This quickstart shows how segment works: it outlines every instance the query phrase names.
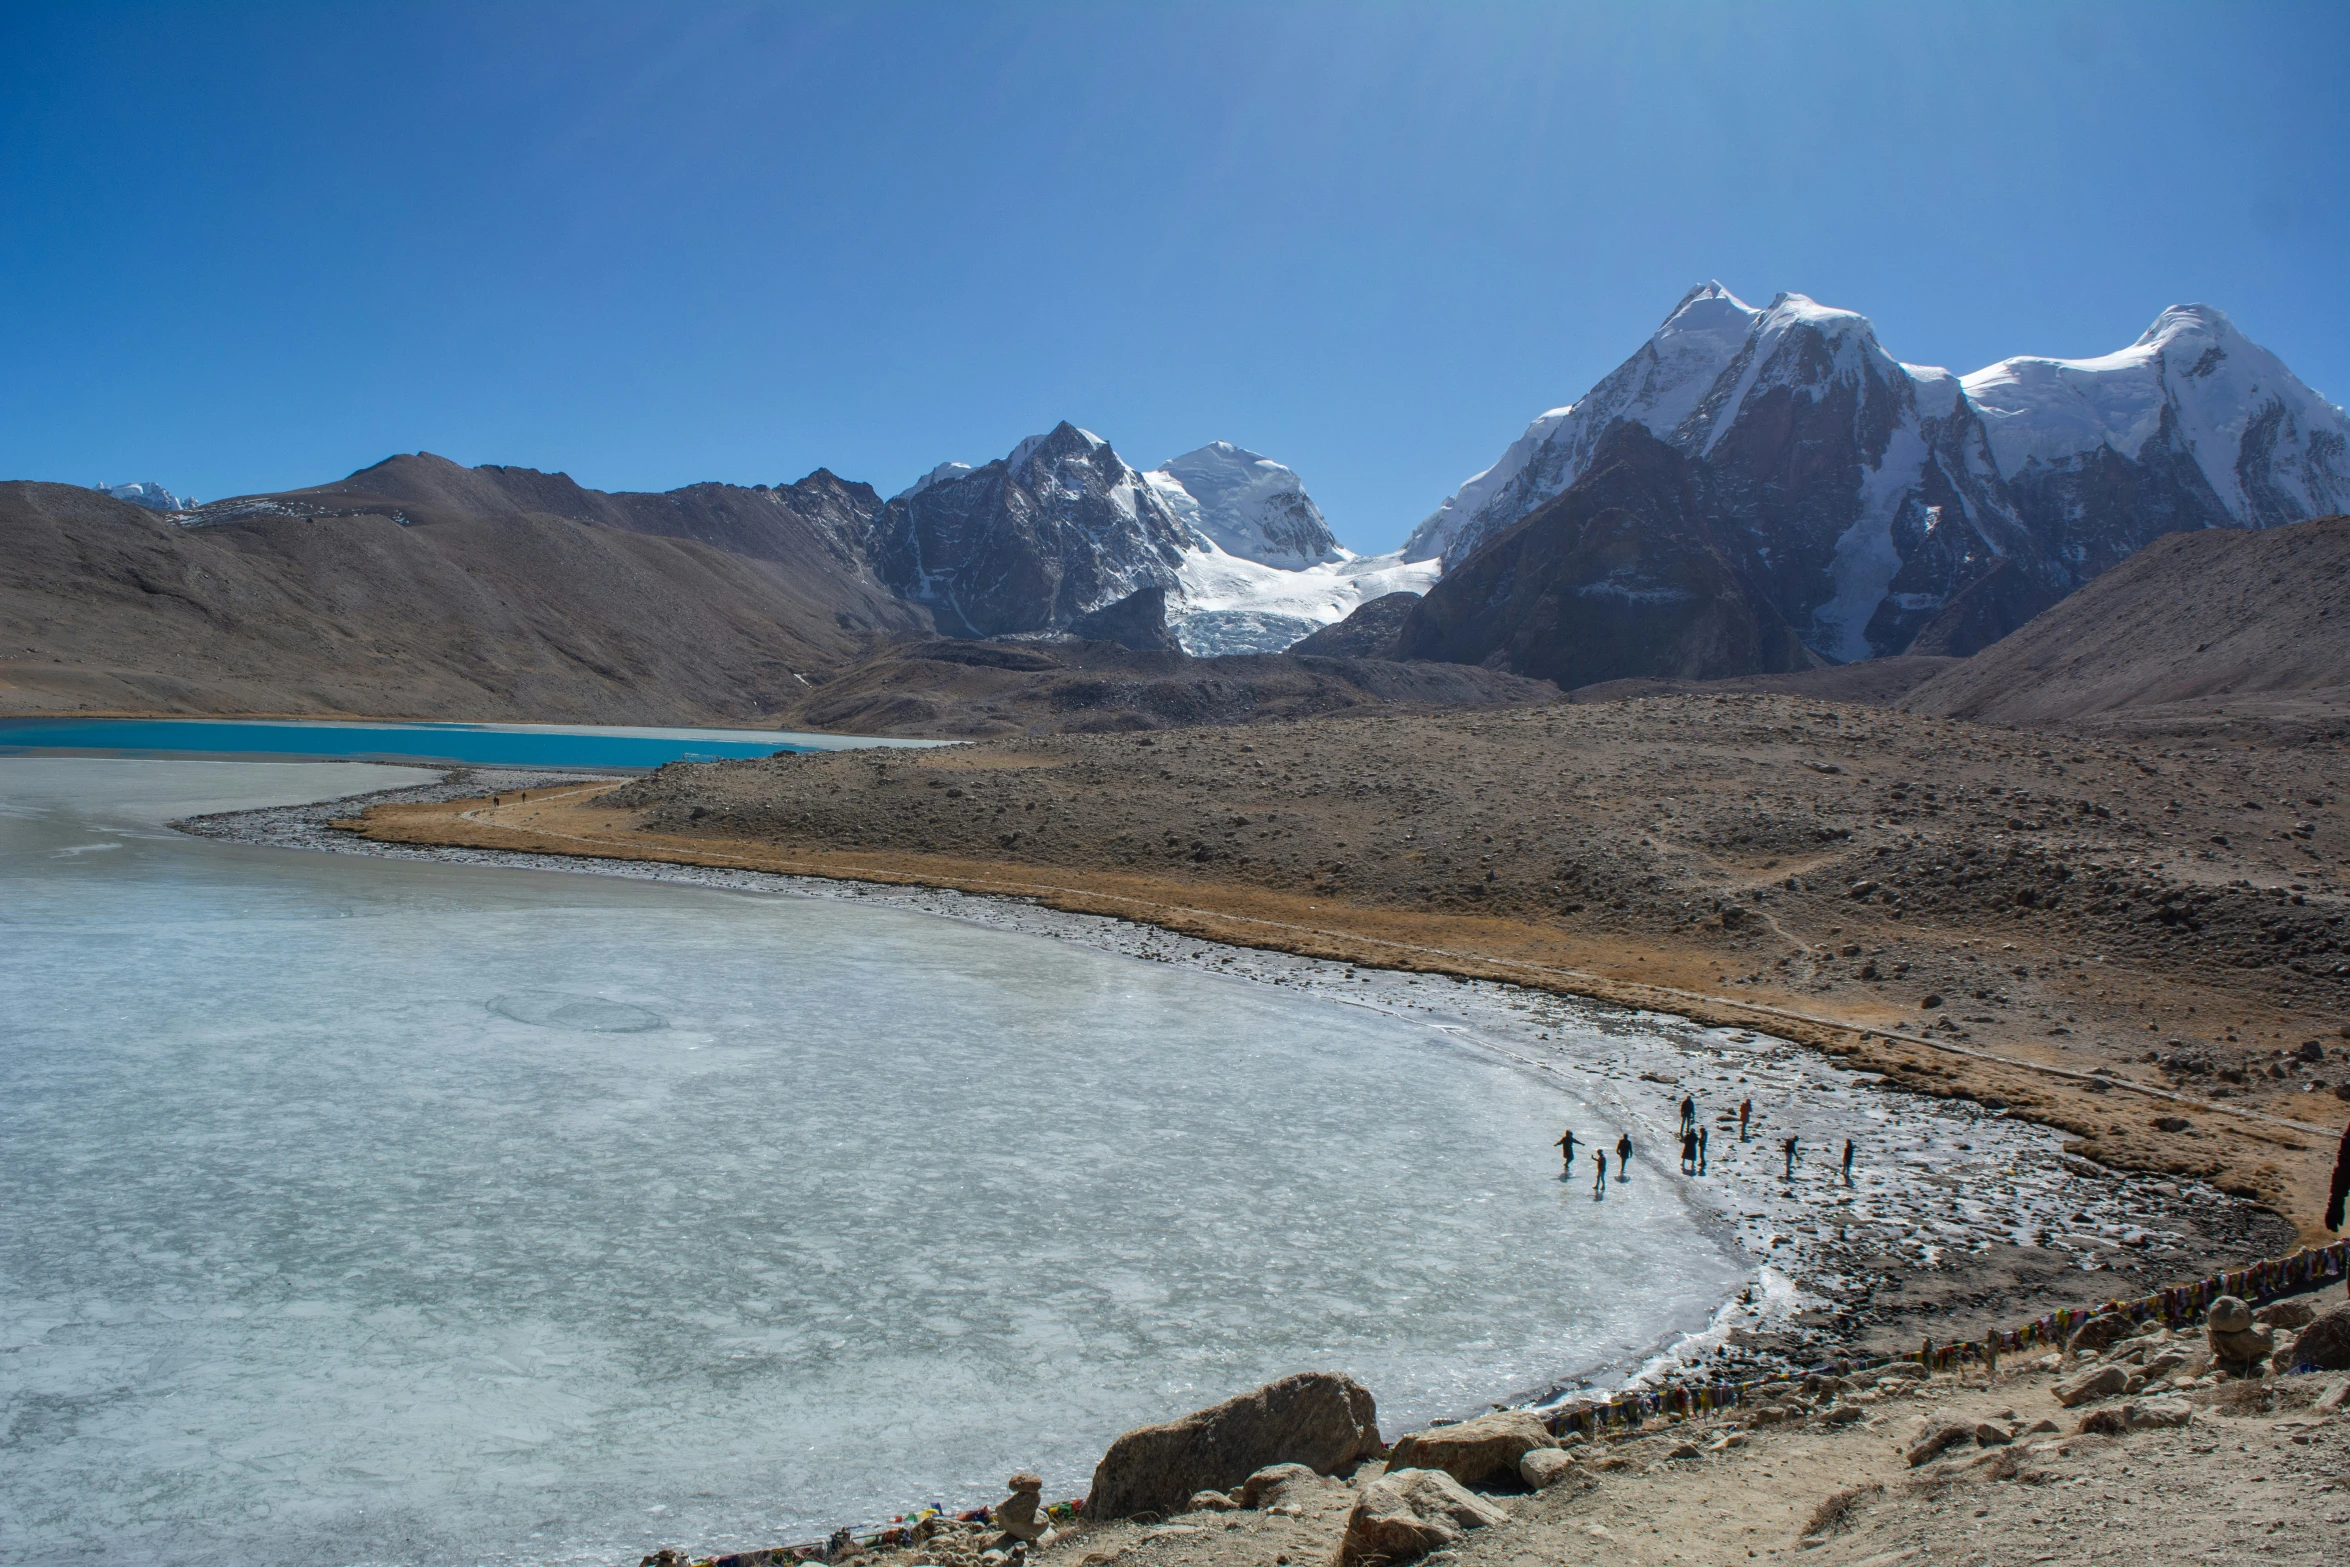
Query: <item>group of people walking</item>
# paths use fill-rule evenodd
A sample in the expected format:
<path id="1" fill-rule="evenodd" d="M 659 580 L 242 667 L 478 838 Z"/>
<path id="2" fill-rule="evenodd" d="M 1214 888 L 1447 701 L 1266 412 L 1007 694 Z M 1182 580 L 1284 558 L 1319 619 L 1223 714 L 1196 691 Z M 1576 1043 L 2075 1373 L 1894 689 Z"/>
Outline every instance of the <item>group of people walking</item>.
<path id="1" fill-rule="evenodd" d="M 1685 1095 L 1680 1104 L 1681 1166 L 1685 1174 L 1706 1175 L 1710 1142 L 1708 1129 L 1700 1123 L 1694 1097 Z M 1562 1151 L 1562 1180 L 1573 1176 L 1577 1139 L 1570 1128 L 1553 1144 Z M 1590 1156 L 1594 1166 L 1594 1195 L 1604 1194 L 1608 1182 L 1607 1150 L 1604 1145 L 1593 1150 Z M 1785 1160 L 1785 1179 L 1793 1181 L 1800 1151 L 1799 1139 L 1791 1133 L 1780 1141 Z M 1628 1133 L 1621 1133 L 1615 1145 L 1618 1181 L 1626 1176 L 1633 1146 Z M 1852 1187 L 1856 1145 L 1849 1137 L 1843 1144 L 1841 1168 L 1842 1183 Z M 1751 1098 L 1742 1100 L 1737 1111 L 1739 1142 L 1747 1142 L 1753 1114 Z"/>

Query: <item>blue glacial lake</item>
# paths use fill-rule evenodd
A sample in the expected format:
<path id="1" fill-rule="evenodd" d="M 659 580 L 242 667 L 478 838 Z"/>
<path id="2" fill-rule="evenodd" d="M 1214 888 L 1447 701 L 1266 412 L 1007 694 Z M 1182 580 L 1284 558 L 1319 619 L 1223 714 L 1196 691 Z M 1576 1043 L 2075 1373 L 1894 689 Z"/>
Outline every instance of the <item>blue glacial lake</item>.
<path id="1" fill-rule="evenodd" d="M 68 718 L 0 718 L 0 755 L 52 754 L 455 763 L 497 766 L 647 770 L 672 762 L 764 757 L 779 752 L 803 752 L 875 747 L 919 747 L 950 743 L 763 730 L 559 725 L 213 719 Z"/>

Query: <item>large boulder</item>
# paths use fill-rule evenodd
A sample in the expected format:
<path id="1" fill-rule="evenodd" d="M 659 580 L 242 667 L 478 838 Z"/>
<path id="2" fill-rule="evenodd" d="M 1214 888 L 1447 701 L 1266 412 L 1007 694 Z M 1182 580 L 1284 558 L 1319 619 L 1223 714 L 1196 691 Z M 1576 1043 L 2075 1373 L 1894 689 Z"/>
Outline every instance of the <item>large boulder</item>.
<path id="1" fill-rule="evenodd" d="M 2340 1306 L 2316 1317 L 2294 1342 L 2290 1357 L 2293 1367 L 2308 1367 L 2320 1370 L 2350 1370 L 2350 1306 Z"/>
<path id="2" fill-rule="evenodd" d="M 1497 1411 L 1456 1424 L 1432 1428 L 1400 1437 L 1389 1456 L 1390 1469 L 1439 1469 L 1467 1486 L 1486 1485 L 1501 1477 L 1516 1477 L 1520 1460 L 1530 1450 L 1554 1448 L 1558 1445 L 1542 1418 L 1528 1410 Z"/>
<path id="3" fill-rule="evenodd" d="M 1466 1531 L 1507 1521 L 1511 1514 L 1471 1492 L 1441 1470 L 1392 1469 L 1363 1487 L 1349 1515 L 1335 1567 L 1378 1567 L 1412 1560 L 1456 1542 Z"/>
<path id="4" fill-rule="evenodd" d="M 2052 1395 L 2065 1407 L 2069 1408 L 2121 1393 L 2127 1387 L 2128 1375 L 2120 1366 L 2103 1364 L 2054 1385 Z"/>
<path id="5" fill-rule="evenodd" d="M 1095 1521 L 1152 1513 L 1165 1517 L 1183 1511 L 1196 1493 L 1205 1490 L 1230 1491 L 1267 1466 L 1296 1462 L 1324 1475 L 1381 1452 L 1373 1395 L 1350 1378 L 1332 1373 L 1299 1373 L 1174 1421 L 1129 1431 L 1117 1439 L 1096 1467 L 1084 1514 Z"/>

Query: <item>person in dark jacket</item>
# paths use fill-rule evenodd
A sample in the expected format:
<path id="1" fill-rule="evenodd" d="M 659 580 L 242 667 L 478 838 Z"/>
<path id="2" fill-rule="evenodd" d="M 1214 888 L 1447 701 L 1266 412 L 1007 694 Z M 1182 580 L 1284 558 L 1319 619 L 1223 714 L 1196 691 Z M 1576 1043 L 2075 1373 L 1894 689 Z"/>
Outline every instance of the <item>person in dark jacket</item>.
<path id="1" fill-rule="evenodd" d="M 1619 1180 L 1628 1173 L 1628 1161 L 1634 1148 L 1627 1132 L 1620 1134 L 1616 1149 L 1619 1160 Z"/>
<path id="2" fill-rule="evenodd" d="M 1567 1129 L 1555 1145 L 1562 1150 L 1562 1178 L 1570 1171 L 1574 1161 L 1575 1145 L 1575 1136 L 1571 1129 Z"/>
<path id="3" fill-rule="evenodd" d="M 2324 1218 L 2325 1226 L 2329 1231 L 2339 1231 L 2344 1224 L 2346 1200 L 2350 1200 L 2350 1126 L 2346 1126 L 2332 1175 L 2329 1202 Z"/>
<path id="4" fill-rule="evenodd" d="M 2350 1126 L 2346 1126 L 2331 1179 L 2329 1201 L 2324 1217 L 2325 1227 L 2330 1231 L 2340 1231 L 2345 1219 L 2345 1202 L 2350 1199 Z M 2350 1290 L 2350 1281 L 2346 1281 L 2346 1290 Z"/>

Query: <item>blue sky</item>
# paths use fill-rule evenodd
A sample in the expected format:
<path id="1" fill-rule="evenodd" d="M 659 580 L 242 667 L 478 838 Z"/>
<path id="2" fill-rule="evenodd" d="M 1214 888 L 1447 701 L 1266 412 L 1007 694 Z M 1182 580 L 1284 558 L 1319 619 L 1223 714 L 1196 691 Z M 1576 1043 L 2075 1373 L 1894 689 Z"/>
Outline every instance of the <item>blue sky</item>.
<path id="1" fill-rule="evenodd" d="M 821 464 L 892 492 L 941 459 L 983 461 L 1066 416 L 1145 466 L 1212 439 L 1233 439 L 1294 465 L 1348 544 L 1386 549 L 1543 409 L 1573 399 L 1635 347 L 1690 284 L 1717 277 L 1754 304 L 1788 289 L 1869 314 L 1897 357 L 1965 370 L 2012 353 L 2096 354 L 2127 344 L 2170 302 L 2216 303 L 2333 401 L 2349 399 L 2350 5 L 1045 5 L 109 5 L 0 6 L 0 477 L 162 482 L 206 497 L 325 481 L 403 449 L 560 470 L 604 489 L 790 480 Z"/>

